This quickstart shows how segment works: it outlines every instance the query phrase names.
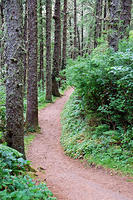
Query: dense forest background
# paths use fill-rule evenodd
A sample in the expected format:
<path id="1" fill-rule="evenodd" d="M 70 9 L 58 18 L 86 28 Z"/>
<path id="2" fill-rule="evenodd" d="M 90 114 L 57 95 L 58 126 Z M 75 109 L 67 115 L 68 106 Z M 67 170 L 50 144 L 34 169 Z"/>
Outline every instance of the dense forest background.
<path id="1" fill-rule="evenodd" d="M 133 19 L 132 0 L 72 0 L 74 1 L 66 0 L 13 0 L 9 1 L 5 0 L 0 0 L 0 101 L 0 143 L 5 144 L 23 154 L 25 159 L 24 136 L 27 132 L 34 132 L 39 129 L 38 118 L 38 109 L 44 106 L 45 104 L 53 101 L 55 97 L 60 97 L 62 91 L 68 86 L 74 87 L 75 91 L 66 109 L 64 116 L 64 125 L 67 132 L 64 132 L 61 140 L 66 152 L 73 157 L 79 158 L 84 157 L 88 158 L 90 155 L 90 162 L 96 162 L 98 163 L 104 153 L 103 164 L 108 164 L 108 157 L 114 157 L 112 167 L 116 161 L 120 161 L 116 167 L 124 166 L 123 170 L 131 172 L 133 162 L 132 158 L 133 152 L 133 131 L 132 127 L 133 119 L 133 100 L 132 96 L 133 88 Z M 75 130 L 82 131 L 84 129 L 86 134 L 75 137 Z M 71 131 L 74 142 L 70 146 L 69 135 Z M 97 155 L 96 160 L 92 159 Z M 67 111 L 71 109 L 71 114 Z M 68 116 L 68 121 L 65 120 Z M 82 142 L 78 143 L 79 139 Z M 77 142 L 75 147 L 75 141 Z"/>

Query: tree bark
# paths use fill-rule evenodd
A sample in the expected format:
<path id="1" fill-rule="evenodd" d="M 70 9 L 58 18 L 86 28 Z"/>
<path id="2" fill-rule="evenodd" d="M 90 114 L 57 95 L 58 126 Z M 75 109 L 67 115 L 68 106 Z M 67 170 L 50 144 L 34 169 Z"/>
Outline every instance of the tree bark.
<path id="1" fill-rule="evenodd" d="M 119 38 L 118 34 L 119 26 L 119 0 L 108 0 L 109 9 L 110 17 L 110 24 L 109 31 L 108 40 L 109 46 L 113 48 L 116 52 L 118 49 L 118 42 Z"/>
<path id="2" fill-rule="evenodd" d="M 74 0 L 74 53 L 73 58 L 76 59 L 77 55 L 77 2 L 78 1 Z"/>
<path id="3" fill-rule="evenodd" d="M 98 40 L 101 36 L 102 26 L 102 12 L 103 0 L 97 0 L 96 3 L 96 18 L 95 23 L 94 38 L 94 48 L 96 48 L 98 44 Z"/>
<path id="4" fill-rule="evenodd" d="M 27 86 L 28 84 L 27 91 L 27 114 L 26 118 L 27 126 L 36 129 L 38 126 L 38 100 L 37 81 L 37 0 L 30 0 L 26 1 L 29 3 L 27 4 L 28 10 L 28 31 L 27 29 L 28 35 L 28 65 L 27 82 Z"/>
<path id="5" fill-rule="evenodd" d="M 120 39 L 123 39 L 125 35 L 127 38 L 129 35 L 129 30 L 126 30 L 129 28 L 131 20 L 131 12 L 132 4 L 132 0 L 125 0 L 127 1 L 123 0 L 120 0 L 121 6 L 121 12 L 120 17 L 121 23 L 119 31 L 120 33 Z"/>
<path id="6" fill-rule="evenodd" d="M 22 5 L 21 1 L 16 0 L 12 0 L 8 1 L 5 0 L 3 1 L 4 5 L 4 9 L 5 29 L 6 36 L 5 39 L 5 53 L 6 75 L 6 110 L 7 128 L 7 132 L 5 138 L 8 145 L 9 146 L 17 150 L 25 156 L 24 149 L 24 132 L 23 105 L 23 59 L 24 53 L 22 28 L 23 26 L 22 9 Z"/>
<path id="7" fill-rule="evenodd" d="M 80 42 L 81 44 L 80 39 L 80 35 L 78 27 L 77 28 L 77 33 L 78 45 L 78 55 L 81 55 L 81 45 Z"/>
<path id="8" fill-rule="evenodd" d="M 3 1 L 1 1 L 0 6 L 0 25 L 1 29 L 0 38 L 0 71 L 2 69 L 3 65 L 3 55 L 4 47 L 4 43 L 2 37 L 3 39 L 3 26 L 4 22 L 3 7 Z"/>
<path id="9" fill-rule="evenodd" d="M 51 29 L 52 13 L 52 4 L 51 0 L 46 0 L 46 100 L 48 101 L 52 101 L 52 83 L 51 68 Z"/>
<path id="10" fill-rule="evenodd" d="M 25 11 L 24 15 L 25 13 L 24 20 L 24 41 L 25 47 L 24 62 L 24 92 L 26 88 L 26 79 L 27 65 L 27 0 L 26 0 L 25 5 Z"/>
<path id="11" fill-rule="evenodd" d="M 62 57 L 62 69 L 65 69 L 66 65 L 66 54 L 67 40 L 67 0 L 64 0 L 64 11 L 63 9 L 64 16 L 63 31 L 63 42 Z"/>
<path id="12" fill-rule="evenodd" d="M 58 97 L 60 96 L 59 89 L 59 82 L 57 80 L 59 77 L 60 61 L 60 55 L 61 49 L 60 51 L 61 33 L 61 29 L 60 12 L 60 0 L 56 0 L 55 3 L 55 12 L 53 17 L 55 21 L 55 28 L 54 49 L 53 60 L 53 64 L 52 81 L 52 93 L 53 95 Z"/>
<path id="13" fill-rule="evenodd" d="M 103 26 L 103 30 L 106 31 L 106 24 L 107 10 L 107 0 L 104 0 L 104 15 Z"/>
<path id="14" fill-rule="evenodd" d="M 70 36 L 70 57 L 73 58 L 73 40 L 72 33 L 72 29 L 71 16 L 69 19 L 69 24 L 70 30 L 69 34 Z"/>
<path id="15" fill-rule="evenodd" d="M 42 8 L 42 0 L 39 0 L 39 14 L 40 28 L 40 73 L 39 71 L 40 75 L 39 75 L 41 82 L 42 80 L 42 91 L 44 91 L 44 46 L 43 31 L 43 23 Z"/>
<path id="16" fill-rule="evenodd" d="M 81 16 L 82 20 L 81 33 L 81 54 L 83 57 L 84 53 L 84 26 L 83 22 L 84 16 L 84 6 L 82 2 L 82 11 Z"/>

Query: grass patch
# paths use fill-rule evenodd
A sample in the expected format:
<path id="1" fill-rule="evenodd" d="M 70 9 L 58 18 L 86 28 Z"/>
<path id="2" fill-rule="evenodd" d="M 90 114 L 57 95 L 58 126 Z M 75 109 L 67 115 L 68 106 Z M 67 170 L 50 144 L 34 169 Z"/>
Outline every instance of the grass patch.
<path id="1" fill-rule="evenodd" d="M 86 159 L 90 165 L 94 164 L 98 166 L 103 166 L 103 167 L 112 169 L 116 171 L 121 172 L 125 175 L 129 175 L 133 176 L 133 151 L 132 140 L 129 139 L 131 132 L 127 132 L 125 133 L 121 130 L 110 130 L 109 126 L 103 124 L 98 116 L 90 111 L 84 111 L 82 107 L 81 100 L 75 93 L 70 98 L 70 99 L 66 105 L 64 110 L 62 114 L 62 123 L 63 129 L 61 139 L 61 143 L 64 149 L 66 154 L 76 159 L 77 158 L 82 159 Z"/>
<path id="2" fill-rule="evenodd" d="M 27 153 L 28 149 L 28 148 L 31 143 L 35 138 L 35 134 L 28 134 L 30 135 L 26 135 L 24 138 L 25 150 Z"/>

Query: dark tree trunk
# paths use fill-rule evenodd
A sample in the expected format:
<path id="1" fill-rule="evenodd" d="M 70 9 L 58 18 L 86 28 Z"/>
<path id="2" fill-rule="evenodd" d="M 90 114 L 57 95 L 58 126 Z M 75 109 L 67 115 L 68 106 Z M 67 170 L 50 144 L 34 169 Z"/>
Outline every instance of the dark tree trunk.
<path id="1" fill-rule="evenodd" d="M 82 19 L 81 34 L 81 53 L 83 57 L 84 54 L 84 26 L 83 22 L 84 16 L 84 6 L 82 2 L 82 11 L 81 15 Z"/>
<path id="2" fill-rule="evenodd" d="M 103 30 L 106 30 L 106 24 L 107 10 L 107 0 L 105 0 L 104 3 L 104 17 L 103 26 Z"/>
<path id="3" fill-rule="evenodd" d="M 78 27 L 77 28 L 77 33 L 78 45 L 78 54 L 81 55 L 81 48 L 80 39 L 80 35 Z"/>
<path id="4" fill-rule="evenodd" d="M 55 12 L 53 17 L 55 21 L 55 31 L 54 46 L 53 63 L 52 81 L 52 93 L 53 95 L 58 97 L 59 95 L 60 97 L 59 88 L 59 82 L 57 80 L 58 76 L 59 77 L 60 61 L 60 55 L 61 49 L 60 51 L 61 37 L 61 29 L 60 12 L 60 0 L 56 0 L 55 3 Z"/>
<path id="5" fill-rule="evenodd" d="M 74 53 L 73 58 L 76 59 L 77 55 L 77 2 L 78 1 L 74 0 Z"/>
<path id="6" fill-rule="evenodd" d="M 48 101 L 52 101 L 52 84 L 51 69 L 51 29 L 52 13 L 52 4 L 51 0 L 46 0 L 46 100 Z"/>
<path id="7" fill-rule="evenodd" d="M 41 79 L 42 83 L 42 89 L 44 92 L 44 49 L 43 51 L 44 46 L 43 31 L 43 23 L 42 8 L 42 0 L 39 0 L 39 13 L 40 27 L 40 67 L 39 78 L 39 82 Z"/>
<path id="8" fill-rule="evenodd" d="M 69 19 L 69 24 L 70 30 L 69 35 L 70 33 L 70 57 L 73 58 L 73 42 L 72 33 L 72 29 L 71 16 Z"/>
<path id="9" fill-rule="evenodd" d="M 28 65 L 27 82 L 27 86 L 28 84 L 27 91 L 27 117 L 26 115 L 27 126 L 36 129 L 38 126 L 38 100 L 37 81 L 37 0 L 30 0 L 26 1 L 29 3 L 27 4 L 28 10 L 28 30 L 27 28 L 28 36 Z"/>
<path id="10" fill-rule="evenodd" d="M 6 68 L 6 110 L 7 128 L 6 141 L 8 145 L 9 146 L 17 150 L 23 154 L 25 155 L 24 152 L 24 139 L 23 106 L 23 57 L 24 53 L 22 28 L 23 26 L 22 10 L 22 6 L 21 1 L 15 0 L 9 1 L 3 0 L 4 5 L 4 9 L 5 29 L 6 34 L 5 41 L 5 63 L 7 67 Z"/>
<path id="11" fill-rule="evenodd" d="M 0 38 L 0 71 L 2 69 L 3 65 L 3 57 L 4 43 L 3 38 L 2 40 L 3 34 L 3 26 L 4 22 L 3 7 L 3 1 L 1 1 L 0 6 L 0 25 L 1 29 Z"/>
<path id="12" fill-rule="evenodd" d="M 124 36 L 128 37 L 129 35 L 129 30 L 126 30 L 130 27 L 131 17 L 131 12 L 132 4 L 132 0 L 120 0 L 121 6 L 121 12 L 120 17 L 121 23 L 119 33 L 120 31 L 120 37 L 121 39 L 125 37 Z"/>
<path id="13" fill-rule="evenodd" d="M 94 48 L 96 48 L 98 44 L 98 41 L 97 40 L 101 37 L 102 25 L 102 12 L 103 0 L 96 0 L 96 19 L 95 23 L 94 38 Z"/>
<path id="14" fill-rule="evenodd" d="M 26 88 L 26 79 L 27 65 L 27 0 L 25 3 L 25 11 L 24 15 L 25 13 L 24 20 L 24 42 L 25 46 L 24 61 L 24 92 Z"/>
<path id="15" fill-rule="evenodd" d="M 108 40 L 109 46 L 113 48 L 116 52 L 118 49 L 118 41 L 119 37 L 118 37 L 119 21 L 119 0 L 108 0 L 109 6 L 110 20 L 110 24 L 109 31 Z"/>
<path id="16" fill-rule="evenodd" d="M 62 57 L 62 69 L 65 69 L 66 65 L 66 54 L 67 40 L 67 0 L 64 0 L 64 11 L 63 9 L 64 16 L 63 31 L 63 42 Z"/>

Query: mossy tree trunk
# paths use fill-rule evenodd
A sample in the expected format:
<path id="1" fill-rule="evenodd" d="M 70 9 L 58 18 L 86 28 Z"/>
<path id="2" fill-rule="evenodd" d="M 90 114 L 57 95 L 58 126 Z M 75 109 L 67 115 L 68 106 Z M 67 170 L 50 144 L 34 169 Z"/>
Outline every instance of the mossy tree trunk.
<path id="1" fill-rule="evenodd" d="M 46 100 L 48 101 L 52 101 L 52 83 L 51 68 L 51 29 L 52 13 L 52 4 L 51 0 L 46 0 Z"/>
<path id="2" fill-rule="evenodd" d="M 119 0 L 108 0 L 109 12 L 110 16 L 110 20 L 108 40 L 109 46 L 111 47 L 116 51 L 118 50 L 118 46 L 119 36 L 118 32 L 119 30 L 119 18 L 120 14 L 119 9 Z"/>
<path id="3" fill-rule="evenodd" d="M 74 0 L 74 51 L 73 58 L 76 59 L 77 55 L 77 0 Z"/>
<path id="4" fill-rule="evenodd" d="M 38 100 L 37 81 L 37 0 L 29 0 L 27 1 L 28 17 L 28 26 L 27 30 L 28 38 L 28 61 L 27 80 L 27 109 L 26 118 L 27 126 L 32 128 L 35 129 L 38 127 Z"/>
<path id="5" fill-rule="evenodd" d="M 25 5 L 24 20 L 24 39 L 25 47 L 24 62 L 24 92 L 26 89 L 26 79 L 27 65 L 27 2 L 26 0 Z"/>
<path id="6" fill-rule="evenodd" d="M 82 5 L 81 18 L 82 22 L 81 29 L 81 54 L 83 57 L 84 53 L 84 26 L 83 22 L 84 18 L 84 5 L 82 1 Z"/>
<path id="7" fill-rule="evenodd" d="M 24 130 L 23 109 L 23 71 L 24 73 L 23 66 L 23 58 L 24 54 L 23 39 L 23 32 L 22 28 L 23 26 L 22 9 L 22 5 L 21 1 L 16 0 L 12 0 L 8 1 L 5 0 L 3 1 L 4 5 L 4 9 L 5 31 L 6 34 L 5 39 L 5 53 L 6 75 L 6 110 L 7 128 L 7 132 L 5 137 L 8 145 L 9 146 L 17 150 L 21 153 L 25 155 L 24 152 Z"/>
<path id="8" fill-rule="evenodd" d="M 102 26 L 102 12 L 103 0 L 97 0 L 96 3 L 96 18 L 95 23 L 94 38 L 94 48 L 96 48 L 98 44 L 98 40 L 101 36 Z"/>
<path id="9" fill-rule="evenodd" d="M 4 47 L 3 43 L 4 45 L 3 38 L 3 28 L 4 22 L 3 7 L 3 1 L 1 1 L 0 4 L 0 25 L 1 29 L 0 34 L 0 71 L 2 69 L 3 65 L 3 54 Z"/>
<path id="10" fill-rule="evenodd" d="M 42 0 L 39 0 L 39 21 L 40 27 L 39 25 L 40 31 L 40 38 L 39 36 L 40 42 L 40 60 L 39 58 L 40 64 L 39 79 L 40 82 L 41 80 L 41 87 L 43 92 L 44 90 L 44 43 L 43 28 L 43 20 L 42 5 Z"/>
<path id="11" fill-rule="evenodd" d="M 64 0 L 64 8 L 63 12 L 64 16 L 63 29 L 63 41 L 62 56 L 62 69 L 65 69 L 66 65 L 66 54 L 67 40 L 67 2 L 68 4 L 67 0 Z"/>
<path id="12" fill-rule="evenodd" d="M 55 22 L 55 30 L 54 47 L 53 60 L 53 64 L 52 81 L 52 93 L 53 95 L 58 97 L 60 96 L 59 89 L 59 83 L 57 79 L 59 78 L 60 61 L 60 53 L 61 49 L 60 49 L 61 33 L 61 29 L 60 12 L 60 0 L 56 0 L 55 3 L 55 10 L 53 18 L 54 18 Z"/>
<path id="13" fill-rule="evenodd" d="M 70 57 L 73 58 L 73 42 L 72 29 L 72 24 L 71 20 L 72 22 L 72 17 L 70 15 L 69 22 L 69 30 L 70 28 L 69 32 L 70 46 Z"/>
<path id="14" fill-rule="evenodd" d="M 132 4 L 132 0 L 120 0 L 121 6 L 121 8 L 120 21 L 121 19 L 120 23 L 120 27 L 119 31 L 120 33 L 120 37 L 121 39 L 125 37 L 125 36 L 128 37 L 129 35 L 129 30 L 131 19 L 131 12 Z"/>

